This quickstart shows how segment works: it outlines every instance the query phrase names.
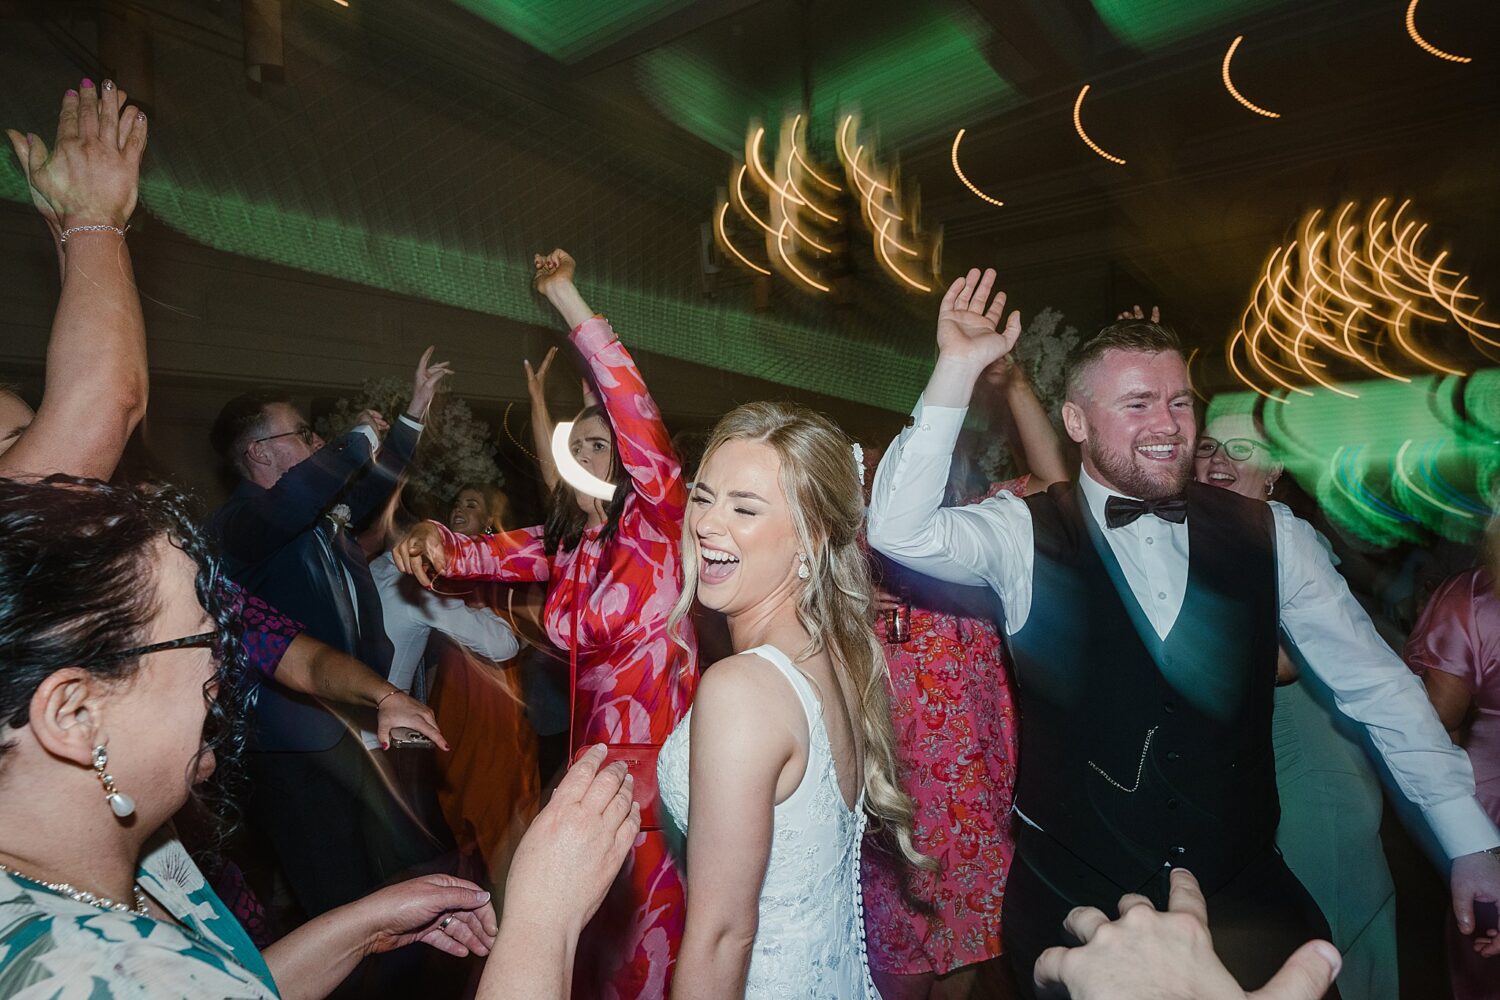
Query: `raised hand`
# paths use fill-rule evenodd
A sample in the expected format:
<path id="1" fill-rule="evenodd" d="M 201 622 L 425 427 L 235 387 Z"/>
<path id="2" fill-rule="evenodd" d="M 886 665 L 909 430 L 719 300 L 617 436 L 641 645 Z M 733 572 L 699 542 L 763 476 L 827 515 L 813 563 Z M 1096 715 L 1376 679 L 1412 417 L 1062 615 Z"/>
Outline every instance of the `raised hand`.
<path id="1" fill-rule="evenodd" d="M 398 883 L 373 893 L 350 905 L 367 923 L 365 954 L 387 952 L 411 943 L 423 942 L 445 953 L 459 957 L 471 954 L 488 955 L 498 932 L 498 924 L 489 893 L 473 883 L 446 875 L 434 874 Z"/>
<path id="2" fill-rule="evenodd" d="M 1138 303 L 1131 309 L 1123 310 L 1116 319 L 1123 321 L 1130 320 L 1145 320 L 1147 317 Z M 1152 306 L 1149 316 L 1149 321 L 1154 324 L 1160 323 L 1161 317 L 1159 306 Z"/>
<path id="3" fill-rule="evenodd" d="M 422 522 L 413 528 L 409 534 L 392 550 L 393 561 L 402 572 L 415 576 L 422 586 L 431 589 L 434 580 L 445 572 L 448 564 L 448 558 L 441 531 L 431 522 Z"/>
<path id="4" fill-rule="evenodd" d="M 107 80 L 98 88 L 85 79 L 79 91 L 69 90 L 63 99 L 54 146 L 50 151 L 39 135 L 5 130 L 26 177 L 33 202 L 58 239 L 64 229 L 90 225 L 125 226 L 136 205 L 139 168 L 148 133 L 144 113 L 126 105 L 126 94 Z"/>
<path id="5" fill-rule="evenodd" d="M 379 435 L 383 435 L 388 430 L 389 425 L 380 412 L 376 410 L 366 408 L 357 415 L 353 426 L 368 426 Z"/>
<path id="6" fill-rule="evenodd" d="M 424 420 L 440 382 L 452 373 L 449 361 L 429 364 L 435 347 L 429 346 L 419 360 L 414 379 L 412 400 L 406 412 L 410 418 L 420 423 Z"/>
<path id="7" fill-rule="evenodd" d="M 534 269 L 533 284 L 537 291 L 546 294 L 554 286 L 572 283 L 576 269 L 576 262 L 570 254 L 561 249 L 556 249 L 545 255 L 534 255 Z"/>
<path id="8" fill-rule="evenodd" d="M 975 375 L 1010 353 L 1020 335 L 1021 325 L 1019 312 L 1012 310 L 1001 329 L 1000 323 L 1006 302 L 1006 294 L 1001 290 L 991 295 L 997 273 L 991 268 L 981 273 L 976 267 L 963 277 L 954 281 L 943 298 L 938 318 L 937 335 L 940 357 L 943 361 L 960 362 L 973 369 Z"/>
<path id="9" fill-rule="evenodd" d="M 1208 926 L 1207 905 L 1197 881 L 1188 871 L 1173 870 L 1167 913 L 1158 912 L 1145 897 L 1131 894 L 1120 898 L 1119 919 L 1112 921 L 1094 907 L 1079 907 L 1068 914 L 1063 926 L 1084 944 L 1076 948 L 1056 947 L 1044 951 L 1035 964 L 1034 979 L 1040 993 L 1061 986 L 1075 1000 L 1316 1000 L 1326 993 L 1340 969 L 1342 961 L 1335 947 L 1324 941 L 1309 942 L 1292 955 L 1264 988 L 1248 994 L 1241 989 L 1214 952 Z"/>
<path id="10" fill-rule="evenodd" d="M 528 359 L 523 361 L 526 377 L 528 394 L 533 400 L 545 398 L 545 386 L 547 374 L 558 352 L 558 348 L 554 346 L 549 349 L 540 365 L 534 369 Z"/>

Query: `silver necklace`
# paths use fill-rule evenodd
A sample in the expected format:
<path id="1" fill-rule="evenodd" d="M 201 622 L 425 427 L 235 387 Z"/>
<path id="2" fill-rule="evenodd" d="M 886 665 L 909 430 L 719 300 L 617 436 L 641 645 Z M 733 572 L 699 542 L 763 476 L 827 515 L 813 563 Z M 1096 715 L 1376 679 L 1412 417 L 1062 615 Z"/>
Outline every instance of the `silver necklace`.
<path id="1" fill-rule="evenodd" d="M 138 915 L 148 916 L 145 894 L 138 883 L 133 883 L 132 888 L 134 900 L 134 906 L 113 900 L 76 887 L 67 882 L 49 882 L 21 872 L 0 862 L 0 872 L 20 878 L 54 892 L 105 911 L 126 913 L 133 912 Z"/>

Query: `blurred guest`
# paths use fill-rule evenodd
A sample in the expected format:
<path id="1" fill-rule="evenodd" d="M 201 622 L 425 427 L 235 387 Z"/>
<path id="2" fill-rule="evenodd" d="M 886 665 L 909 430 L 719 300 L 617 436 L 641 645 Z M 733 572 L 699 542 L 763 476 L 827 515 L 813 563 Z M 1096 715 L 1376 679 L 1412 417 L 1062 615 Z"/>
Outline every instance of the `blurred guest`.
<path id="1" fill-rule="evenodd" d="M 1475 770 L 1479 798 L 1491 817 L 1500 824 L 1500 519 L 1492 517 L 1487 530 L 1483 564 L 1450 579 L 1438 589 L 1424 609 L 1404 651 L 1407 664 L 1422 677 L 1428 696 L 1455 742 L 1465 749 Z M 1457 1000 L 1476 1000 L 1500 996 L 1500 957 L 1494 930 L 1487 930 L 1491 946 L 1481 951 L 1481 938 L 1467 939 L 1450 919 L 1448 934 L 1450 975 Z M 1494 900 L 1490 900 L 1489 928 L 1495 927 Z"/>
<path id="2" fill-rule="evenodd" d="M 201 789 L 219 817 L 232 816 L 231 793 L 245 740 L 245 687 L 236 608 L 216 581 L 219 570 L 182 497 L 170 491 L 111 487 L 95 481 L 59 477 L 28 485 L 0 479 L 0 776 L 0 989 L 4 996 L 277 997 L 280 982 L 296 996 L 325 997 L 366 954 L 390 951 L 420 940 L 452 955 L 486 954 L 496 929 L 488 894 L 461 880 L 438 876 L 404 882 L 328 913 L 259 953 L 177 840 L 169 820 Z"/>
<path id="3" fill-rule="evenodd" d="M 884 1000 L 969 997 L 981 964 L 1002 954 L 1001 913 L 1006 877 L 1014 849 L 1011 813 L 1017 757 L 1016 712 L 992 593 L 984 588 L 951 586 L 877 556 L 876 631 L 882 641 L 891 680 L 891 707 L 902 786 L 915 802 L 913 838 L 917 849 L 941 866 L 935 873 L 912 868 L 878 839 L 864 855 L 864 890 L 872 972 Z M 986 372 L 985 379 L 1016 430 L 1025 463 L 1040 473 L 994 484 L 973 496 L 974 466 L 961 439 L 949 471 L 948 506 L 975 503 L 1004 492 L 1023 497 L 1067 476 L 1057 433 L 1021 369 L 1006 358 Z M 871 476 L 875 467 L 868 449 L 864 459 Z"/>
<path id="4" fill-rule="evenodd" d="M 33 202 L 50 230 L 59 261 L 63 285 L 48 344 L 45 390 L 37 413 L 12 392 L 0 387 L 0 476 L 42 475 L 57 472 L 100 478 L 111 476 L 127 441 L 147 410 L 148 384 L 144 325 L 126 238 L 126 227 L 136 204 L 138 175 L 147 135 L 145 114 L 126 104 L 126 94 L 107 79 L 99 88 L 87 79 L 79 90 L 69 90 L 63 99 L 56 137 L 51 149 L 35 134 L 6 129 Z"/>
<path id="5" fill-rule="evenodd" d="M 501 885 L 516 843 L 537 809 L 539 794 L 535 739 L 526 719 L 514 662 L 522 647 L 503 612 L 487 603 L 501 588 L 468 585 L 464 592 L 447 595 L 421 587 L 413 577 L 402 573 L 387 553 L 372 564 L 386 614 L 387 628 L 397 649 L 391 677 L 409 676 L 426 648 L 437 660 L 428 701 L 456 749 L 432 761 L 437 803 L 461 853 L 479 867 L 489 884 Z M 502 489 L 488 484 L 470 484 L 459 491 L 450 509 L 449 526 L 455 533 L 482 538 L 503 531 L 508 501 Z"/>
<path id="6" fill-rule="evenodd" d="M 545 617 L 549 637 L 576 663 L 573 748 L 594 743 L 660 745 L 687 709 L 697 678 L 693 632 L 685 628 L 685 646 L 669 640 L 667 618 L 681 590 L 681 528 L 686 500 L 685 484 L 662 419 L 632 359 L 606 321 L 592 312 L 573 283 L 575 262 L 558 250 L 535 258 L 535 287 L 550 300 L 571 330 L 570 337 L 594 378 L 604 406 L 586 408 L 574 421 L 568 444 L 576 481 L 611 497 L 605 501 L 563 479 L 554 491 L 546 525 L 475 538 L 463 537 L 432 521 L 418 526 L 395 551 L 396 564 L 430 586 L 434 578 L 548 582 Z M 638 842 L 621 878 L 581 938 L 576 996 L 661 997 L 666 993 L 684 919 L 683 889 L 662 832 L 650 829 Z"/>
<path id="7" fill-rule="evenodd" d="M 1197 428 L 1186 362 L 1174 333 L 1158 325 L 1129 320 L 1106 328 L 1075 352 L 1067 373 L 1064 425 L 1084 454 L 1078 482 L 1023 499 L 1003 494 L 972 507 L 942 508 L 947 462 L 980 373 L 1013 348 L 1021 322 L 994 289 L 995 272 L 973 270 L 949 286 L 938 323 L 939 358 L 909 427 L 885 454 L 872 495 L 869 542 L 903 564 L 953 583 L 991 586 L 1001 597 L 1022 700 L 1021 759 L 1016 796 L 1019 836 L 1002 915 L 1006 952 L 1026 988 L 1037 956 L 1061 940 L 1063 918 L 1077 906 L 1106 906 L 1130 890 L 1165 904 L 1170 866 L 1191 864 L 1214 902 L 1214 944 L 1241 983 L 1263 983 L 1306 939 L 1327 936 L 1326 920 L 1274 847 L 1277 805 L 1271 731 L 1277 639 L 1282 626 L 1349 715 L 1369 729 L 1385 761 L 1452 859 L 1452 902 L 1463 929 L 1472 934 L 1474 900 L 1500 897 L 1500 833 L 1475 798 L 1472 767 L 1450 743 L 1418 686 L 1370 626 L 1308 527 L 1278 507 L 1191 482 Z"/>
<path id="8" fill-rule="evenodd" d="M 849 439 L 826 418 L 793 404 L 764 402 L 742 405 L 719 421 L 706 451 L 682 531 L 686 582 L 671 620 L 684 624 L 693 597 L 727 616 L 736 654 L 707 670 L 693 707 L 663 747 L 658 768 L 662 796 L 673 823 L 687 835 L 688 919 L 673 994 L 678 1000 L 873 997 L 859 882 L 861 847 L 869 816 L 886 825 L 907 862 L 934 867 L 913 845 L 913 802 L 899 786 L 881 648 L 868 623 L 870 567 L 859 537 L 863 511 L 859 472 Z"/>
<path id="9" fill-rule="evenodd" d="M 382 443 L 378 434 L 388 428 L 381 415 L 366 410 L 356 427 L 327 447 L 286 397 L 264 390 L 232 399 L 221 411 L 210 436 L 216 450 L 241 478 L 232 496 L 212 517 L 210 527 L 224 550 L 227 573 L 238 583 L 304 624 L 309 634 L 387 676 L 393 651 L 385 632 L 380 597 L 364 557 L 348 528 L 368 523 L 384 507 L 413 452 L 422 428 L 420 421 L 448 367 L 430 364 L 430 348 L 417 367 L 411 404 Z M 309 918 L 346 903 L 427 857 L 426 838 L 392 802 L 356 733 L 347 732 L 345 723 L 313 699 L 268 684 L 261 687 L 256 703 L 249 816 L 254 827 L 267 840 L 299 906 Z"/>
<path id="10" fill-rule="evenodd" d="M 1394 885 L 1380 838 L 1383 803 L 1381 783 L 1357 730 L 1331 704 L 1329 693 L 1310 672 L 1304 677 L 1294 642 L 1281 635 L 1272 726 L 1281 814 L 1275 840 L 1289 867 L 1315 899 L 1330 925 L 1332 941 L 1344 957 L 1338 989 L 1345 1000 L 1394 1000 L 1398 993 Z M 1260 501 L 1271 499 L 1284 469 L 1253 413 L 1224 413 L 1210 416 L 1196 447 L 1195 480 Z M 1320 533 L 1317 538 L 1336 565 L 1331 546 Z"/>

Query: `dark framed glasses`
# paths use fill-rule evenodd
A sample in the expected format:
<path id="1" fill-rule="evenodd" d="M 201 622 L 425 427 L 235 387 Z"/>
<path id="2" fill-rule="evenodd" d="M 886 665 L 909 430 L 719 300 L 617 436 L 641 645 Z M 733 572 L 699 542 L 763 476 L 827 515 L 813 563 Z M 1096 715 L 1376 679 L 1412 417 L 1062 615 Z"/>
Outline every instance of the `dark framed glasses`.
<path id="1" fill-rule="evenodd" d="M 218 633 L 210 631 L 125 650 L 97 659 L 97 663 L 111 663 L 159 652 L 184 648 L 207 648 L 212 649 L 217 645 Z"/>
<path id="2" fill-rule="evenodd" d="M 1244 461 L 1250 459 L 1258 449 L 1265 451 L 1269 458 L 1270 448 L 1263 443 L 1252 439 L 1240 438 L 1233 438 L 1220 441 L 1211 437 L 1204 436 L 1199 439 L 1195 452 L 1197 458 L 1204 459 L 1211 458 L 1222 448 L 1227 458 L 1237 461 Z"/>
<path id="3" fill-rule="evenodd" d="M 294 430 L 253 440 L 251 444 L 260 443 L 290 436 L 297 436 L 304 445 L 311 446 L 315 435 L 314 430 L 306 423 L 300 425 Z"/>

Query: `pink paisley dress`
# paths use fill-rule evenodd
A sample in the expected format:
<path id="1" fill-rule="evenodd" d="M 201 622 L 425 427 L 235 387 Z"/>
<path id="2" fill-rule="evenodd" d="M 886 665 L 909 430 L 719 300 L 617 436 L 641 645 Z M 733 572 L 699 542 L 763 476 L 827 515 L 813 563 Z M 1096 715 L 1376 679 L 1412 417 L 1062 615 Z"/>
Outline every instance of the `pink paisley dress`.
<path id="1" fill-rule="evenodd" d="M 929 874 L 910 867 L 884 843 L 871 842 L 864 853 L 863 880 L 869 961 L 873 968 L 891 974 L 944 974 L 1001 954 L 1000 921 L 1006 878 L 1014 849 L 1011 819 L 1018 737 L 1016 711 L 994 615 L 985 612 L 989 592 L 973 588 L 947 588 L 970 592 L 950 601 L 941 584 L 908 577 L 912 605 L 907 643 L 888 643 L 884 615 L 876 622 L 891 674 L 893 719 L 901 784 L 915 802 L 914 838 L 917 849 L 938 861 L 941 871 Z M 882 587 L 894 593 L 907 572 L 884 562 Z M 993 486 L 986 497 L 1004 490 L 1022 494 L 1028 481 L 1024 478 Z M 946 610 L 921 607 L 925 600 Z"/>
<path id="2" fill-rule="evenodd" d="M 686 651 L 667 632 L 668 617 L 683 587 L 680 544 L 687 489 L 663 421 L 631 357 L 601 317 L 575 328 L 570 337 L 589 367 L 615 434 L 615 446 L 632 484 L 614 537 L 601 542 L 601 529 L 589 529 L 575 550 L 545 554 L 541 526 L 473 539 L 443 530 L 451 578 L 502 581 L 549 581 L 543 618 L 550 640 L 565 651 L 574 643 L 574 595 L 579 587 L 577 635 L 578 680 L 574 749 L 594 743 L 663 743 L 688 709 L 697 680 L 696 643 L 689 619 L 681 625 Z M 643 832 L 603 905 L 585 929 L 578 948 L 573 996 L 590 1000 L 632 1000 L 665 997 L 685 921 L 683 887 L 662 832 Z"/>

